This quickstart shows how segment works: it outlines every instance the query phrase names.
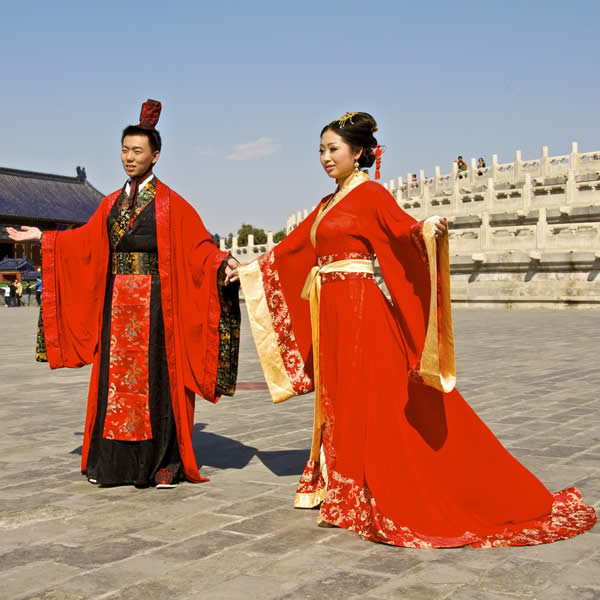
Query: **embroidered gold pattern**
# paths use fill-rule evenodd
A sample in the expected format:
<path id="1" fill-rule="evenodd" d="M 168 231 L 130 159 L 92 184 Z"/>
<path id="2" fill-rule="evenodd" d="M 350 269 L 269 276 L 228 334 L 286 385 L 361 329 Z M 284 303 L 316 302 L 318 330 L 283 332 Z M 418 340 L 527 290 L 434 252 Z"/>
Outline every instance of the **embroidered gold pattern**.
<path id="1" fill-rule="evenodd" d="M 120 213 L 112 227 L 109 235 L 111 246 L 114 250 L 122 238 L 133 226 L 135 220 L 148 204 L 154 199 L 156 191 L 156 177 L 153 177 L 138 193 L 136 197 L 134 209 L 132 215 L 129 209 L 128 202 L 128 198 L 124 187 L 116 202 Z"/>
<path id="2" fill-rule="evenodd" d="M 140 275 L 159 274 L 158 263 L 158 255 L 154 252 L 114 252 L 112 255 L 112 274 L 136 274 Z"/>

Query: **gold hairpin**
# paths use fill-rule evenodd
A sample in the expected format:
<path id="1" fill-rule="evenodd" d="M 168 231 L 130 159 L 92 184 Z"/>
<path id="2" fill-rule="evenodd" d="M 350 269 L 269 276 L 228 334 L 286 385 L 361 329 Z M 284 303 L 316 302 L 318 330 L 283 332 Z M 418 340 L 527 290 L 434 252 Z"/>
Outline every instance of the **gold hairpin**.
<path id="1" fill-rule="evenodd" d="M 346 112 L 344 115 L 337 119 L 332 120 L 329 124 L 330 125 L 334 125 L 332 124 L 337 123 L 339 128 L 343 128 L 347 121 L 350 121 L 351 124 L 354 124 L 352 120 L 353 117 L 359 113 L 356 112 Z"/>

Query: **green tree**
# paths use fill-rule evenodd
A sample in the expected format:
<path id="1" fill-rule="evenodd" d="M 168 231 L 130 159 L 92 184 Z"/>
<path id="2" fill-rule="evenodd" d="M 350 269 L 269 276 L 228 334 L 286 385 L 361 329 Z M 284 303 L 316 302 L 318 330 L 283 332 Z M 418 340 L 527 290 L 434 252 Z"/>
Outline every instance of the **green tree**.
<path id="1" fill-rule="evenodd" d="M 285 229 L 283 229 L 279 231 L 274 233 L 273 238 L 274 243 L 278 243 L 284 239 L 286 235 Z"/>
<path id="2" fill-rule="evenodd" d="M 264 229 L 256 227 L 250 224 L 242 224 L 238 230 L 237 234 L 238 238 L 238 247 L 245 247 L 248 243 L 248 235 L 254 235 L 254 244 L 266 244 L 267 240 L 267 235 Z M 227 237 L 227 246 L 231 247 L 232 243 L 233 233 L 229 233 Z M 278 232 L 277 235 L 278 235 L 283 232 Z"/>

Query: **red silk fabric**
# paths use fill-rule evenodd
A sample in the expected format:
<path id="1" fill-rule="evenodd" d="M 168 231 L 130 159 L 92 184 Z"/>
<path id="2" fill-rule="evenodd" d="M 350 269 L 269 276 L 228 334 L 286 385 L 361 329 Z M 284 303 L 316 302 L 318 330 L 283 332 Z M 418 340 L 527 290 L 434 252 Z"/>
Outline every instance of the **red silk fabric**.
<path id="1" fill-rule="evenodd" d="M 217 270 L 227 254 L 219 250 L 194 208 L 175 192 L 158 180 L 155 199 L 160 282 L 172 406 L 177 429 L 178 444 L 186 478 L 193 482 L 203 481 L 199 474 L 192 446 L 192 436 L 195 393 L 214 403 L 219 399 L 215 391 L 218 356 L 220 305 L 217 286 Z M 82 472 L 86 469 L 90 441 L 96 416 L 99 372 L 101 323 L 109 255 L 109 244 L 106 221 L 120 189 L 105 198 L 87 224 L 77 229 L 58 232 L 46 232 L 43 237 L 44 329 L 50 368 L 77 367 L 93 363 L 82 452 Z"/>
<path id="2" fill-rule="evenodd" d="M 152 431 L 150 422 L 149 399 L 148 350 L 150 334 L 150 303 L 152 275 L 116 275 L 114 281 L 111 308 L 111 333 L 107 408 L 103 434 L 103 438 L 127 441 L 139 441 L 152 439 Z"/>
<path id="3" fill-rule="evenodd" d="M 307 274 L 314 265 L 330 263 L 338 256 L 376 254 L 392 301 L 388 301 L 371 278 L 345 278 L 322 285 L 320 311 L 320 364 L 322 432 L 322 447 L 327 477 L 325 482 L 318 462 L 309 460 L 298 489 L 299 506 L 312 506 L 312 498 L 324 498 L 320 511 L 320 520 L 355 531 L 365 539 L 409 547 L 472 546 L 495 546 L 545 543 L 571 537 L 588 529 L 597 521 L 594 509 L 585 505 L 576 490 L 570 489 L 553 494 L 504 448 L 456 390 L 445 394 L 410 377 L 422 354 L 429 314 L 430 278 L 419 237 L 421 229 L 382 186 L 369 181 L 358 186 L 332 208 L 316 229 L 316 248 L 310 244 L 310 230 L 316 215 L 316 210 L 260 262 L 267 304 L 278 308 L 272 319 L 287 326 L 275 329 L 283 363 L 293 385 L 311 377 L 313 362 L 309 305 L 299 297 Z M 304 393 L 308 386 L 296 385 L 295 393 Z M 302 357 L 302 364 L 289 358 Z"/>

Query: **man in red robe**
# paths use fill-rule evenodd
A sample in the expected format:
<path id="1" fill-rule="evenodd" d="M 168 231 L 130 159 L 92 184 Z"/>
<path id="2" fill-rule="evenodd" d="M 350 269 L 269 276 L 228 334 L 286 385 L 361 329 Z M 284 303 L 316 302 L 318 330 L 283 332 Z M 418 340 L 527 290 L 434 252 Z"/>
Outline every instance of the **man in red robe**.
<path id="1" fill-rule="evenodd" d="M 162 104 L 150 99 L 143 105 L 139 124 L 126 127 L 121 138 L 121 160 L 128 179 L 123 188 L 105 197 L 86 225 L 74 230 L 42 232 L 34 227 L 6 228 L 13 240 L 42 240 L 43 268 L 43 317 L 38 338 L 37 359 L 47 360 L 51 368 L 78 367 L 93 363 L 82 452 L 82 470 L 90 482 L 106 485 L 129 484 L 140 486 L 174 487 L 180 479 L 198 483 L 207 479 L 200 476 L 192 444 L 195 393 L 214 403 L 223 394 L 234 394 L 239 342 L 238 287 L 230 279 L 237 262 L 225 252 L 220 251 L 192 206 L 153 175 L 153 168 L 159 159 L 162 142 L 156 127 Z"/>

